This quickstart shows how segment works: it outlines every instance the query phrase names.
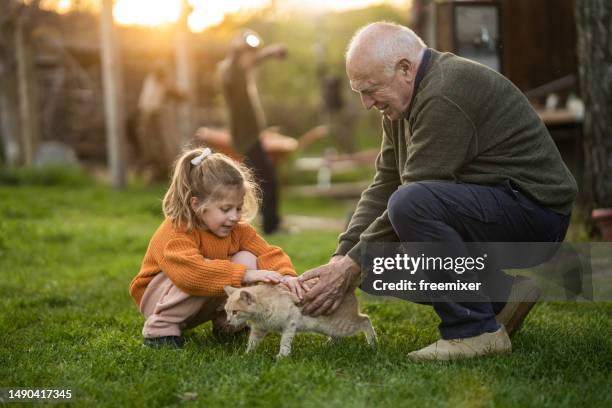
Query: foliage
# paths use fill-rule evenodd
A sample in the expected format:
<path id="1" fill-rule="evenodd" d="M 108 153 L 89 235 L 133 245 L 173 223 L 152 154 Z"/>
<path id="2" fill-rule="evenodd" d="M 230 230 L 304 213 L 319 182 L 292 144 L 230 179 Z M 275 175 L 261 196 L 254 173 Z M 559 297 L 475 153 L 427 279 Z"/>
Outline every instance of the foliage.
<path id="1" fill-rule="evenodd" d="M 56 186 L 81 186 L 91 184 L 92 180 L 88 174 L 76 168 L 57 166 L 46 166 L 44 167 L 18 168 L 4 167 L 0 167 L 0 185 L 4 184 L 11 185 L 33 185 Z"/>
<path id="2" fill-rule="evenodd" d="M 283 131 L 290 135 L 299 136 L 311 128 L 323 122 L 321 107 L 321 97 L 318 73 L 323 64 L 327 71 L 341 76 L 344 100 L 348 103 L 347 110 L 355 111 L 358 147 L 377 147 L 380 142 L 380 115 L 376 112 L 365 114 L 357 95 L 352 93 L 346 79 L 344 64 L 344 54 L 350 38 L 358 28 L 368 23 L 381 20 L 388 20 L 403 24 L 407 23 L 408 13 L 389 6 L 378 6 L 339 13 L 327 13 L 323 14 L 300 12 L 271 20 L 266 13 L 255 14 L 246 20 L 229 19 L 220 27 L 210 30 L 205 36 L 218 42 L 223 41 L 228 43 L 234 31 L 241 27 L 248 27 L 257 31 L 267 44 L 280 43 L 285 45 L 288 50 L 287 60 L 279 61 L 275 60 L 263 64 L 258 75 L 259 87 L 268 125 L 279 125 Z M 323 143 L 323 146 L 334 146 L 333 135 Z"/>

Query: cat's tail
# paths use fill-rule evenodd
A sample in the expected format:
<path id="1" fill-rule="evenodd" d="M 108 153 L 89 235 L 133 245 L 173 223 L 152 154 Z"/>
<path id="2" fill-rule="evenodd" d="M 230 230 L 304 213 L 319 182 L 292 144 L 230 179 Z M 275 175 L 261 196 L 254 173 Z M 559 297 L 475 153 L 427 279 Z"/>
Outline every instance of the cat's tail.
<path id="1" fill-rule="evenodd" d="M 367 341 L 370 346 L 373 350 L 377 350 L 377 342 L 378 344 L 376 333 L 371 322 L 370 318 L 366 315 L 361 315 L 362 318 L 361 329 L 364 333 Z"/>

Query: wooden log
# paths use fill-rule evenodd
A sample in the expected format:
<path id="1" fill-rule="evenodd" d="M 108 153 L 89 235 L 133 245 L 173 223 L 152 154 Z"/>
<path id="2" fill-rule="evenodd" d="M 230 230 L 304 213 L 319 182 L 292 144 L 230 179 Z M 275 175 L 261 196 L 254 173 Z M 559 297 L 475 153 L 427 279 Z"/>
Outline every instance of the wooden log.
<path id="1" fill-rule="evenodd" d="M 311 129 L 297 139 L 279 133 L 276 127 L 264 129 L 261 133 L 262 146 L 269 156 L 272 161 L 276 164 L 286 159 L 289 155 L 297 150 L 302 149 L 320 138 L 326 136 L 327 130 L 325 126 L 318 126 Z M 224 128 L 220 128 L 200 127 L 196 133 L 196 139 L 202 142 L 213 149 L 229 156 L 237 160 L 242 160 L 241 155 L 233 148 L 232 141 L 232 137 L 228 129 Z"/>
<path id="2" fill-rule="evenodd" d="M 292 194 L 310 197 L 323 197 L 337 199 L 358 199 L 362 193 L 368 186 L 370 182 L 354 182 L 350 183 L 334 183 L 324 188 L 322 188 L 316 185 L 294 186 L 289 187 L 288 190 Z"/>

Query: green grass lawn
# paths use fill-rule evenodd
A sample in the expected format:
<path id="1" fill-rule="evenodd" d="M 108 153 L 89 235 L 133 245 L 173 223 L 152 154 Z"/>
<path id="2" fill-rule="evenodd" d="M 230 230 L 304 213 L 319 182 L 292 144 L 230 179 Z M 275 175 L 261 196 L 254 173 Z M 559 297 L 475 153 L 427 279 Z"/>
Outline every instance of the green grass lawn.
<path id="1" fill-rule="evenodd" d="M 369 314 L 379 335 L 379 352 L 371 352 L 363 337 L 349 338 L 333 346 L 319 335 L 301 334 L 296 337 L 291 358 L 275 363 L 279 336 L 268 337 L 256 354 L 245 356 L 246 337 L 219 344 L 212 336 L 209 323 L 187 333 L 185 350 L 153 350 L 143 346 L 140 332 L 143 321 L 127 290 L 129 282 L 137 272 L 150 237 L 161 220 L 160 205 L 163 188 L 132 188 L 119 192 L 77 178 L 51 187 L 33 184 L 0 184 L 0 387 L 72 388 L 77 406 L 173 406 L 194 404 L 200 406 L 419 406 L 612 406 L 611 382 L 612 372 L 612 304 L 543 303 L 536 307 L 513 342 L 513 355 L 450 363 L 416 364 L 409 362 L 405 354 L 437 339 L 437 318 L 430 307 L 362 296 L 362 309 Z M 335 247 L 336 233 L 313 231 L 274 236 L 270 241 L 285 248 L 300 272 L 326 261 Z M 284 213 L 345 217 L 346 204 L 285 196 Z"/>

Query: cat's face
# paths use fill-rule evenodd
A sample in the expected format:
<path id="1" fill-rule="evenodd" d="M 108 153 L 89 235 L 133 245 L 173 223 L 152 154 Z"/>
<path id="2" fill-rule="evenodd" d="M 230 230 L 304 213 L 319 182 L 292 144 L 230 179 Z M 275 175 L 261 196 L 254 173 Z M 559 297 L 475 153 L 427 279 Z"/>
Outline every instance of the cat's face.
<path id="1" fill-rule="evenodd" d="M 250 318 L 256 315 L 258 310 L 255 296 L 251 293 L 244 289 L 239 289 L 229 286 L 225 286 L 225 292 L 228 294 L 228 298 L 225 304 L 225 308 L 228 323 L 234 326 L 238 326 L 246 322 Z"/>

